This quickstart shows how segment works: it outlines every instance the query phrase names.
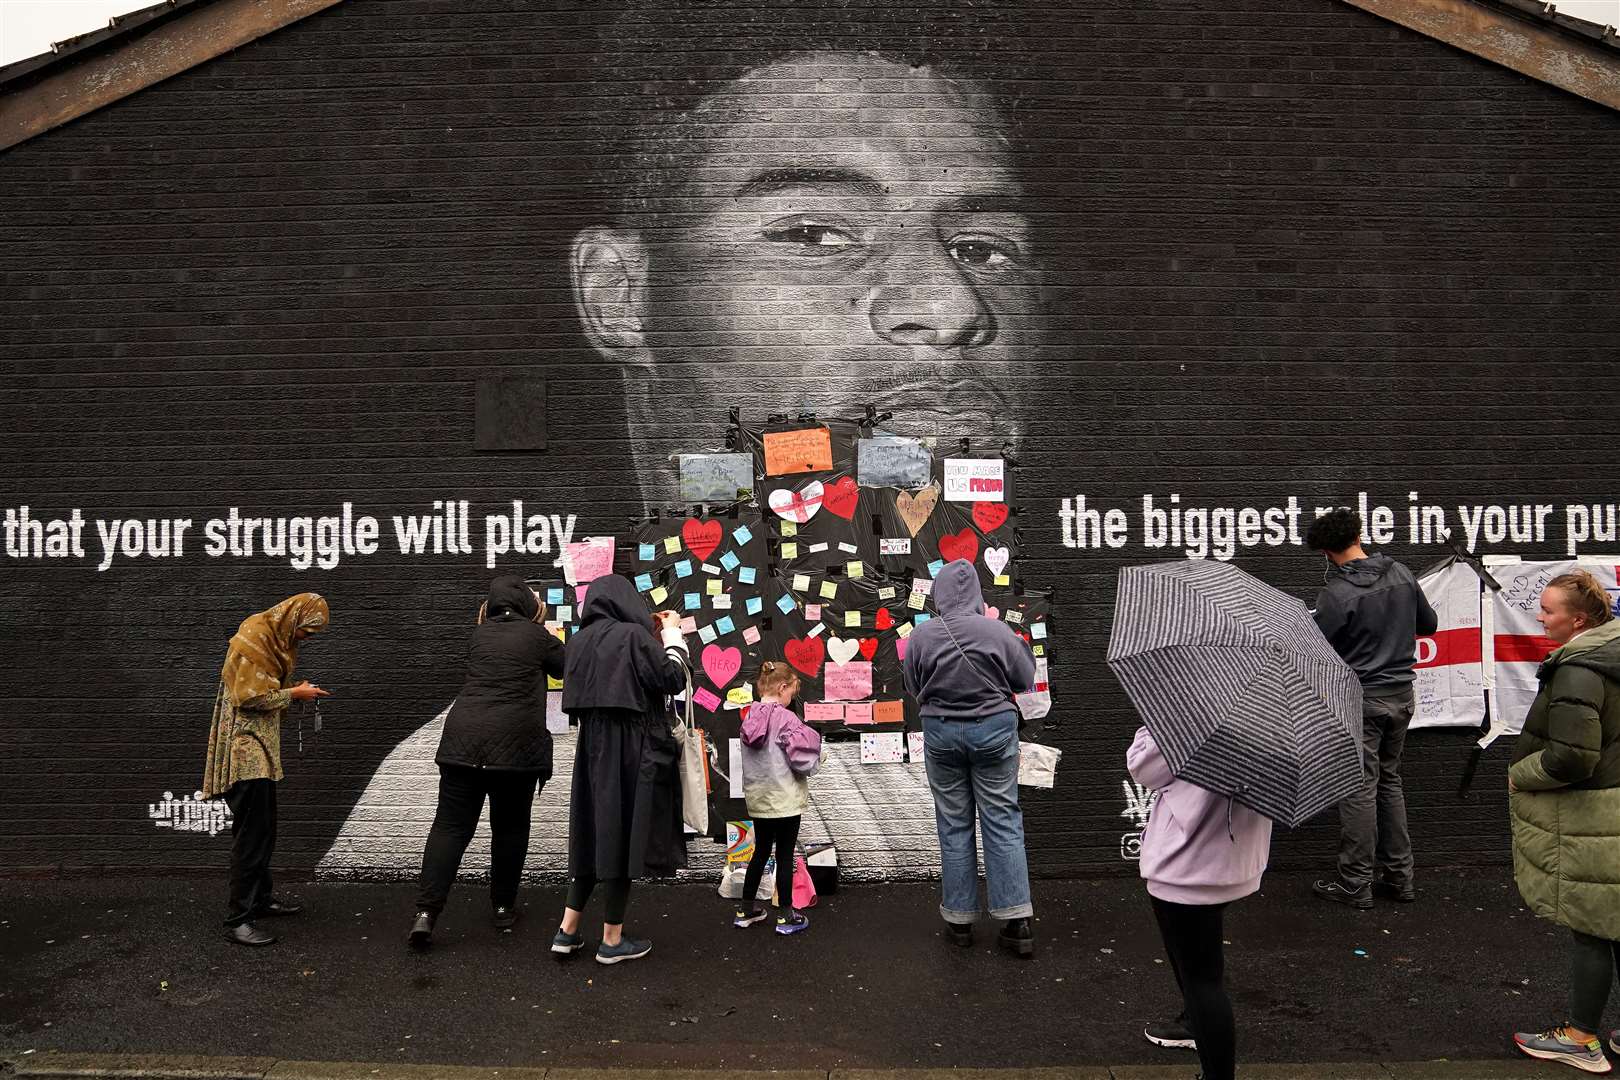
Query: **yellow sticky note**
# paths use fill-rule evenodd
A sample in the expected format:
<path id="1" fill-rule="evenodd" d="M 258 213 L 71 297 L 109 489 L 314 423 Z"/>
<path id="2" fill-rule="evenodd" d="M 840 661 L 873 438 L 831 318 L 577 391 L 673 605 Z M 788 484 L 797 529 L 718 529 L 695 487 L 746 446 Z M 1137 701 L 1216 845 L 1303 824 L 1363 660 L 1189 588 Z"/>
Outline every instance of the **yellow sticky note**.
<path id="1" fill-rule="evenodd" d="M 1045 653 L 1045 649 L 1044 645 L 1038 644 L 1032 645 L 1032 653 L 1036 656 L 1043 656 Z"/>
<path id="2" fill-rule="evenodd" d="M 747 704 L 753 701 L 752 686 L 744 685 L 738 687 L 734 687 L 727 691 L 726 700 L 730 703 L 737 705 Z"/>
<path id="3" fill-rule="evenodd" d="M 922 593 L 913 591 L 908 595 L 907 605 L 910 609 L 917 610 L 923 610 L 925 601 L 925 597 Z"/>
<path id="4" fill-rule="evenodd" d="M 909 637 L 912 631 L 912 625 L 909 623 L 901 623 L 896 626 L 896 632 L 901 639 Z"/>
<path id="5" fill-rule="evenodd" d="M 993 580 L 993 585 L 1000 587 L 1005 587 L 1010 586 L 1010 575 L 997 575 Z"/>
<path id="6" fill-rule="evenodd" d="M 679 551 L 681 546 L 681 539 L 678 535 L 665 538 L 663 545 L 666 553 L 673 554 Z"/>
<path id="7" fill-rule="evenodd" d="M 654 604 L 662 604 L 668 597 L 668 591 L 664 586 L 659 586 L 652 590 L 649 595 L 651 600 Z"/>
<path id="8" fill-rule="evenodd" d="M 819 591 L 820 596 L 826 599 L 835 599 L 837 595 L 837 585 L 831 581 L 823 581 L 820 586 Z"/>
<path id="9" fill-rule="evenodd" d="M 548 690 L 559 690 L 563 688 L 563 679 L 554 677 L 547 675 L 547 686 Z"/>
<path id="10" fill-rule="evenodd" d="M 864 569 L 863 564 L 859 561 L 852 561 L 846 564 L 846 576 L 851 580 L 857 580 L 864 577 Z"/>
<path id="11" fill-rule="evenodd" d="M 792 589 L 797 592 L 804 592 L 809 590 L 811 584 L 809 576 L 805 574 L 795 574 L 792 579 Z"/>
<path id="12" fill-rule="evenodd" d="M 553 624 L 546 627 L 552 634 L 560 640 L 566 640 L 566 631 L 562 626 Z"/>
<path id="13" fill-rule="evenodd" d="M 859 627 L 861 624 L 861 612 L 853 610 L 845 613 L 844 627 Z"/>
<path id="14" fill-rule="evenodd" d="M 723 583 L 719 578 L 711 578 L 705 582 L 707 595 L 712 596 L 721 595 Z"/>
<path id="15" fill-rule="evenodd" d="M 781 545 L 781 557 L 784 559 L 793 559 L 798 557 L 798 547 L 797 543 L 785 543 Z"/>
<path id="16" fill-rule="evenodd" d="M 782 521 L 780 528 L 780 535 L 784 537 L 792 537 L 797 535 L 797 524 L 791 521 Z"/>

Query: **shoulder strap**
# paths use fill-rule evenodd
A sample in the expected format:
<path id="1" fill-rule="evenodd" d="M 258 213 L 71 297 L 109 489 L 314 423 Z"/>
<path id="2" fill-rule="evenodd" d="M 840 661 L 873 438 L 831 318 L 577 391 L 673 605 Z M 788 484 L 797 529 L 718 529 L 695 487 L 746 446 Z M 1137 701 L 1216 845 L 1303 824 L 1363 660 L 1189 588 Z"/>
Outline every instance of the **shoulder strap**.
<path id="1" fill-rule="evenodd" d="M 1007 688 L 998 686 L 985 673 L 963 648 L 951 629 L 947 617 L 942 614 L 939 618 L 956 648 L 963 658 L 992 692 L 998 695 L 1007 692 Z"/>

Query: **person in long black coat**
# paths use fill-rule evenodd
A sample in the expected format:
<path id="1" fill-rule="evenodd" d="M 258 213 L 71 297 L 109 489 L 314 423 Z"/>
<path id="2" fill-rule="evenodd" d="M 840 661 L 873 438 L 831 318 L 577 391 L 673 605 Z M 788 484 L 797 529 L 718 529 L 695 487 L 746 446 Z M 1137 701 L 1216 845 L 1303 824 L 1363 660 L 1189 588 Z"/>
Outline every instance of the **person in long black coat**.
<path id="1" fill-rule="evenodd" d="M 540 625 L 545 610 L 536 593 L 517 576 L 496 577 L 470 642 L 465 682 L 446 718 L 436 759 L 441 774 L 438 805 L 423 855 L 416 916 L 408 939 L 414 948 L 427 948 L 487 796 L 492 836 L 491 895 L 495 928 L 508 931 L 517 919 L 516 897 L 529 840 L 532 803 L 538 787 L 551 777 L 553 766 L 552 738 L 545 725 L 546 676 L 563 675 L 565 654 L 563 643 Z"/>
<path id="2" fill-rule="evenodd" d="M 569 855 L 570 891 L 552 952 L 568 957 L 585 944 L 580 928 L 582 912 L 598 882 L 604 887 L 605 910 L 602 942 L 595 955 L 598 963 L 611 964 L 647 955 L 651 942 L 622 936 L 631 879 L 667 875 L 687 866 L 677 746 L 671 732 L 670 695 L 686 692 L 689 678 L 688 654 L 675 612 L 662 611 L 650 618 L 634 588 L 623 578 L 611 575 L 591 581 L 579 631 L 569 643 L 562 706 L 579 725 L 570 806 Z"/>

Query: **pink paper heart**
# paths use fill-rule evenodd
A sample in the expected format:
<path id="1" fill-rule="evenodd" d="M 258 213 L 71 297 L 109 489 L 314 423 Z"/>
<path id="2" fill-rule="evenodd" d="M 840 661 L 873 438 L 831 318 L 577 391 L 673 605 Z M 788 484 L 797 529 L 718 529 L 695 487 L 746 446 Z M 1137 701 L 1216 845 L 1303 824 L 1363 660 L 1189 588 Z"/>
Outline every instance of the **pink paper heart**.
<path id="1" fill-rule="evenodd" d="M 987 605 L 984 612 L 985 616 L 991 619 L 999 619 L 1000 615 L 999 608 Z"/>
<path id="2" fill-rule="evenodd" d="M 724 648 L 711 644 L 705 647 L 701 655 L 701 667 L 716 688 L 724 688 L 736 675 L 740 669 L 742 658 L 741 650 L 735 647 Z"/>

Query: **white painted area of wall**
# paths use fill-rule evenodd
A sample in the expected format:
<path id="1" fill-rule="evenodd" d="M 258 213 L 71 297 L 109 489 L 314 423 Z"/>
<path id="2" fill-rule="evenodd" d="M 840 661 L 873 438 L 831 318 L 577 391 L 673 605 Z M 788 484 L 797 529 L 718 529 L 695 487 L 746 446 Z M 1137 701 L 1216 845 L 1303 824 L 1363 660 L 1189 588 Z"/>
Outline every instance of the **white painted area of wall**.
<path id="1" fill-rule="evenodd" d="M 154 0 L 0 0 L 0 66 L 50 51 L 54 42 L 106 27 L 111 18 L 151 6 Z"/>
<path id="2" fill-rule="evenodd" d="M 940 866 L 932 799 L 922 764 L 862 765 L 859 743 L 829 743 L 826 759 L 810 782 L 811 805 L 802 822 L 800 840 L 804 845 L 833 841 L 837 846 L 841 877 L 856 880 L 894 880 L 938 878 Z M 437 802 L 438 770 L 434 760 L 448 707 L 397 746 L 380 765 L 315 872 L 322 878 L 415 879 Z M 554 737 L 554 773 L 534 802 L 525 878 L 530 880 L 566 879 L 568 811 L 576 736 L 572 733 Z M 698 836 L 689 842 L 690 875 L 719 884 L 726 847 Z M 487 808 L 461 866 L 463 879 L 487 878 L 489 862 L 489 832 Z"/>

